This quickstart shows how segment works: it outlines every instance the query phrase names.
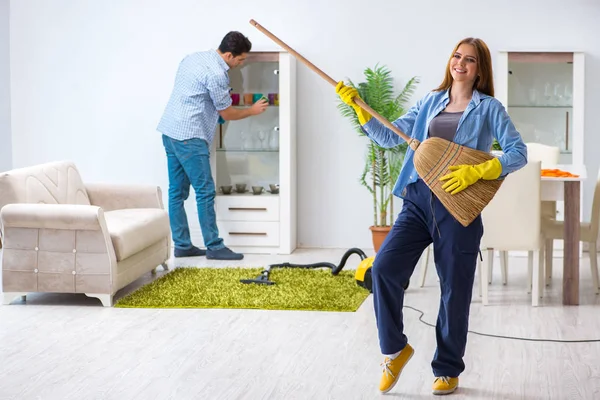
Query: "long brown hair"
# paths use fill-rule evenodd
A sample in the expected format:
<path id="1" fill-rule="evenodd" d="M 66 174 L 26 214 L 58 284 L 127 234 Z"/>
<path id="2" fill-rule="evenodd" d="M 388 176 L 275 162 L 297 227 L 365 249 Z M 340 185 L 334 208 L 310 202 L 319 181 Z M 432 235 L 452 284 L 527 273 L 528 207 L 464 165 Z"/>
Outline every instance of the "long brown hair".
<path id="1" fill-rule="evenodd" d="M 492 64 L 490 52 L 488 47 L 484 41 L 478 38 L 469 37 L 461 40 L 455 47 L 452 52 L 448 61 L 443 82 L 433 91 L 440 91 L 449 89 L 452 86 L 453 80 L 450 70 L 450 63 L 458 48 L 463 44 L 467 44 L 471 45 L 475 48 L 477 55 L 478 76 L 475 80 L 473 88 L 481 92 L 493 97 L 494 93 L 493 77 Z"/>

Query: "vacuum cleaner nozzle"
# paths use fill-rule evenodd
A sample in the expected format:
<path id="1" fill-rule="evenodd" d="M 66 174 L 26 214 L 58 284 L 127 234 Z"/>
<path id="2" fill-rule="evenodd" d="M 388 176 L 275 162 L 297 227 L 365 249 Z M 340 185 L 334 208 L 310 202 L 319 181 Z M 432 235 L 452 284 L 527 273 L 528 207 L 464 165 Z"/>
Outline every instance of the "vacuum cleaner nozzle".
<path id="1" fill-rule="evenodd" d="M 269 280 L 268 277 L 268 271 L 263 271 L 263 273 L 258 277 L 254 279 L 241 279 L 240 282 L 246 284 L 250 284 L 254 283 L 256 284 L 273 285 L 276 283 L 274 282 Z"/>

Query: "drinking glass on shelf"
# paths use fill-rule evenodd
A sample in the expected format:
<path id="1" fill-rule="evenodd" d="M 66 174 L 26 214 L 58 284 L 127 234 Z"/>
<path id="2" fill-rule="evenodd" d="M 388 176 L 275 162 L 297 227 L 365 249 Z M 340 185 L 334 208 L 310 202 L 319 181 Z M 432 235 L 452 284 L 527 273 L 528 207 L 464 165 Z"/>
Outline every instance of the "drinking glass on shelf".
<path id="1" fill-rule="evenodd" d="M 260 141 L 260 148 L 263 149 L 265 148 L 265 145 L 266 133 L 264 130 L 260 130 L 258 133 L 258 137 Z"/>
<path id="2" fill-rule="evenodd" d="M 279 127 L 274 127 L 274 128 L 271 132 L 270 138 L 269 141 L 269 148 L 273 150 L 278 150 L 279 146 Z"/>
<path id="3" fill-rule="evenodd" d="M 551 85 L 548 81 L 545 85 L 544 89 L 544 93 L 545 105 L 549 105 L 551 104 L 551 100 L 553 96 L 553 93 Z"/>
<path id="4" fill-rule="evenodd" d="M 531 105 L 536 105 L 537 103 L 537 90 L 534 88 L 532 88 L 528 90 L 530 106 Z"/>
<path id="5" fill-rule="evenodd" d="M 555 101 L 557 105 L 563 105 L 564 96 L 564 92 L 561 90 L 562 88 L 561 84 L 555 84 L 554 89 L 554 93 Z"/>
<path id="6" fill-rule="evenodd" d="M 569 105 L 571 104 L 572 98 L 572 89 L 570 84 L 566 84 L 564 90 L 564 99 L 566 104 Z"/>

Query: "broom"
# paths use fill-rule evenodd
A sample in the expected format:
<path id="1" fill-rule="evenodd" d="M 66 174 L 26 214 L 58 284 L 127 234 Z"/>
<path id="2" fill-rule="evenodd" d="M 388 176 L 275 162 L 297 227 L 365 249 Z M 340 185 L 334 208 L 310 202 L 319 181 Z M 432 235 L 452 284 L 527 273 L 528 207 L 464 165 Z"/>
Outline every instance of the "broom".
<path id="1" fill-rule="evenodd" d="M 502 180 L 480 180 L 466 189 L 454 195 L 447 192 L 442 188 L 443 182 L 438 181 L 440 177 L 447 173 L 449 166 L 464 164 L 471 165 L 482 163 L 493 158 L 492 154 L 482 151 L 469 148 L 444 139 L 435 137 L 429 138 L 422 142 L 414 138 L 410 138 L 360 99 L 356 98 L 354 102 L 407 142 L 414 152 L 413 162 L 419 175 L 453 217 L 462 225 L 466 227 L 477 217 L 492 199 L 501 185 Z M 328 82 L 335 87 L 338 83 L 254 20 L 250 19 L 250 23 L 268 37 L 281 46 Z"/>

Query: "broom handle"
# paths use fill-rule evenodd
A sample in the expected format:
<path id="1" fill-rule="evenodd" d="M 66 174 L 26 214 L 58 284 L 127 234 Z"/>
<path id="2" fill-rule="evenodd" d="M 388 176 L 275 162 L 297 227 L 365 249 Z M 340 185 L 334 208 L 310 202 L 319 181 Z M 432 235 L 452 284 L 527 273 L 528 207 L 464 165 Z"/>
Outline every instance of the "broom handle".
<path id="1" fill-rule="evenodd" d="M 259 30 L 293 55 L 328 82 L 335 87 L 338 83 L 318 68 L 313 64 L 282 41 L 253 19 L 251 19 L 250 24 L 254 26 Z M 378 120 L 384 125 L 398 135 L 408 143 L 417 141 L 410 138 L 369 106 L 361 99 L 355 97 L 354 102 Z"/>

